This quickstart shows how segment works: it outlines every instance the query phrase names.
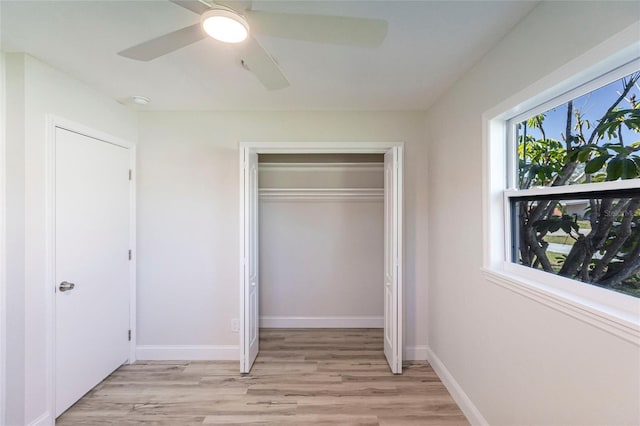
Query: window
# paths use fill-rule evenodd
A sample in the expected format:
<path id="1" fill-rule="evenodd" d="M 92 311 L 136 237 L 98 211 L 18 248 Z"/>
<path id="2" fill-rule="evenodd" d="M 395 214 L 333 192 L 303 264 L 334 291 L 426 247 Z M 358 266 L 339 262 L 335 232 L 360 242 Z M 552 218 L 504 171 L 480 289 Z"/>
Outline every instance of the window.
<path id="1" fill-rule="evenodd" d="M 634 297 L 640 298 L 640 71 L 636 69 L 620 78 L 612 73 L 507 121 L 507 189 L 504 193 L 506 233 L 505 257 L 507 261 Z"/>

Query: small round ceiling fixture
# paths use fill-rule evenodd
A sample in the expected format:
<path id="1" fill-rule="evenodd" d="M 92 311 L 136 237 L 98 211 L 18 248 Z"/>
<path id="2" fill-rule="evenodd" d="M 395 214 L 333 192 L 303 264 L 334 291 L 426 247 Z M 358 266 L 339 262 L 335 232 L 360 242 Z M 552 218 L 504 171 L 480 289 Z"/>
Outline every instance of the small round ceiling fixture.
<path id="1" fill-rule="evenodd" d="M 135 96 L 131 96 L 131 102 L 137 105 L 144 106 L 144 105 L 148 105 L 150 102 L 151 101 L 150 98 L 144 96 L 134 95 Z"/>
<path id="2" fill-rule="evenodd" d="M 219 8 L 215 8 L 208 11 L 203 14 L 201 20 L 202 27 L 209 36 L 217 40 L 228 43 L 238 43 L 243 41 L 248 37 L 249 31 L 249 24 L 241 15 L 232 10 Z"/>

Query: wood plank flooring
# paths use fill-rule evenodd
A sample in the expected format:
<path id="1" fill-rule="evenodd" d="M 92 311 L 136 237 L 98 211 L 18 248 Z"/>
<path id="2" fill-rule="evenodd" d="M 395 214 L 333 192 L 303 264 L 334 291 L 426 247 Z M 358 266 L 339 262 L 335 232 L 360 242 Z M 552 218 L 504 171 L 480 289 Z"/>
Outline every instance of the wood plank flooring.
<path id="1" fill-rule="evenodd" d="M 402 375 L 391 374 L 383 353 L 382 329 L 261 329 L 260 353 L 249 375 L 239 375 L 239 362 L 182 361 L 142 362 L 121 367 L 57 419 L 57 425 L 129 425 L 140 424 L 151 425 L 391 425 L 468 425 L 467 421 L 429 365 L 423 362 L 406 364 Z"/>

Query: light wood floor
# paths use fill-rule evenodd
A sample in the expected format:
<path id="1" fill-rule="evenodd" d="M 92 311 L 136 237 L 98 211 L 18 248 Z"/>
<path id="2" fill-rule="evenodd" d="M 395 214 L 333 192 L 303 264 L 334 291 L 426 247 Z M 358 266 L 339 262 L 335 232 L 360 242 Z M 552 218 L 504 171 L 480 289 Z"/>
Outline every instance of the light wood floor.
<path id="1" fill-rule="evenodd" d="M 239 362 L 140 362 L 120 368 L 67 411 L 56 422 L 60 425 L 144 424 L 165 425 L 329 425 L 468 425 L 467 421 L 429 365 L 423 362 L 405 365 L 402 375 L 391 375 L 383 354 L 382 330 L 376 329 L 287 330 L 262 329 L 260 341 L 260 353 L 250 374 L 242 377 L 238 372 Z"/>

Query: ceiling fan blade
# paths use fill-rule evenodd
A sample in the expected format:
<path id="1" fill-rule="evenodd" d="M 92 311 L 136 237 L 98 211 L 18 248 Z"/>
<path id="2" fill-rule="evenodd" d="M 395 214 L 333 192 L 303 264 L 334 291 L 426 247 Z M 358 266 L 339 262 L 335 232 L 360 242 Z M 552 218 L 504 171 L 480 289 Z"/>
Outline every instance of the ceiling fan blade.
<path id="1" fill-rule="evenodd" d="M 258 11 L 247 11 L 246 15 L 252 32 L 258 34 L 305 41 L 365 47 L 375 47 L 380 45 L 386 36 L 388 26 L 386 20 L 335 16 L 296 14 L 277 13 Z"/>
<path id="2" fill-rule="evenodd" d="M 290 85 L 280 68 L 271 55 L 251 36 L 245 43 L 242 49 L 241 56 L 243 66 L 255 75 L 262 84 L 269 90 L 276 90 L 285 88 Z"/>
<path id="3" fill-rule="evenodd" d="M 205 12 L 211 8 L 197 0 L 168 0 L 175 4 L 191 11 L 199 15 L 201 15 Z"/>
<path id="4" fill-rule="evenodd" d="M 192 25 L 150 40 L 119 52 L 118 55 L 141 61 L 149 61 L 172 52 L 206 38 L 206 34 L 201 27 L 200 23 Z"/>
<path id="5" fill-rule="evenodd" d="M 250 9 L 252 6 L 252 0 L 209 0 L 205 1 L 195 0 L 169 0 L 170 2 L 189 10 L 201 16 L 205 12 L 216 6 L 216 5 L 225 7 L 239 12 Z"/>
<path id="6" fill-rule="evenodd" d="M 252 5 L 252 0 L 212 0 L 212 3 L 226 7 L 234 10 L 240 12 L 251 9 Z"/>

